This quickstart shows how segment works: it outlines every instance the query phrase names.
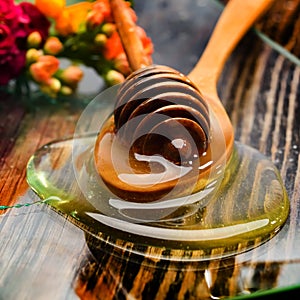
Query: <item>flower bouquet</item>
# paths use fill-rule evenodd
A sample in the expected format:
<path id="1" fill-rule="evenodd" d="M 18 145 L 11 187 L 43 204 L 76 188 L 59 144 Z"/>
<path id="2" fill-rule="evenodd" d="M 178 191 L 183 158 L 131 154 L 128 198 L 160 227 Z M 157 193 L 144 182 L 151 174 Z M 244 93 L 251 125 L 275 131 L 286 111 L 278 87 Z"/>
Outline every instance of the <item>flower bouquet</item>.
<path id="1" fill-rule="evenodd" d="M 25 80 L 27 88 L 33 82 L 43 93 L 55 98 L 60 95 L 69 95 L 73 94 L 84 75 L 81 66 L 92 67 L 98 75 L 102 77 L 107 85 L 112 85 L 122 82 L 131 71 L 115 24 L 109 0 L 100 0 L 79 2 L 68 6 L 65 0 L 37 0 L 33 3 L 29 2 L 23 2 L 18 3 L 11 0 L 0 0 L 0 85 L 5 86 Z M 145 55 L 150 57 L 153 51 L 153 46 L 151 40 L 142 28 L 138 26 L 137 30 L 145 51 Z M 133 21 L 137 23 L 137 18 L 129 0 L 126 7 L 130 12 Z M 70 63 L 66 66 L 62 66 L 61 61 L 64 57 Z"/>

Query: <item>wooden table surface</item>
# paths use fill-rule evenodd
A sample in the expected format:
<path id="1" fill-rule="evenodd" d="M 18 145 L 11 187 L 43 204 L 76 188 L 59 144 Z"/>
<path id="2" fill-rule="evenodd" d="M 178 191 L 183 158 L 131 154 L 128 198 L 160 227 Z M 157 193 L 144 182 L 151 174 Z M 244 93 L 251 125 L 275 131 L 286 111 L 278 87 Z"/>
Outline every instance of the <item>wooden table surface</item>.
<path id="1" fill-rule="evenodd" d="M 271 159 L 280 170 L 290 201 L 290 214 L 284 227 L 275 237 L 265 244 L 248 252 L 223 260 L 208 261 L 205 268 L 197 268 L 197 264 L 156 261 L 148 265 L 140 258 L 132 262 L 126 253 L 118 257 L 113 255 L 114 249 L 107 245 L 96 252 L 91 252 L 93 241 L 87 242 L 84 231 L 71 223 L 66 216 L 57 213 L 47 205 L 41 204 L 1 211 L 0 217 L 0 300 L 21 299 L 191 299 L 213 299 L 250 294 L 257 291 L 276 291 L 300 285 L 300 158 L 299 154 L 300 140 L 300 67 L 261 40 L 252 30 L 244 38 L 228 61 L 219 82 L 219 93 L 235 128 L 236 139 L 259 150 Z M 60 103 L 52 103 L 45 99 L 34 101 L 27 98 L 13 95 L 1 89 L 0 94 L 0 205 L 8 205 L 38 201 L 38 197 L 31 191 L 26 182 L 26 164 L 35 151 L 46 143 L 72 135 L 79 117 L 87 102 L 76 99 L 65 100 Z M 136 1 L 136 8 L 140 23 L 152 38 L 155 46 L 154 61 L 174 67 L 186 73 L 192 68 L 204 46 L 221 8 L 213 1 L 206 0 L 166 1 Z"/>

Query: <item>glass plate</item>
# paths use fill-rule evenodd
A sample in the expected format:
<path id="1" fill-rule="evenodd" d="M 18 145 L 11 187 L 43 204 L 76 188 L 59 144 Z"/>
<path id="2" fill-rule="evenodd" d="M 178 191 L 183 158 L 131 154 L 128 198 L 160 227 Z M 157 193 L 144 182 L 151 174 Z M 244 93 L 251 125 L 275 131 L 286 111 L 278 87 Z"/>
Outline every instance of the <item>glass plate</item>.
<path id="1" fill-rule="evenodd" d="M 76 219 L 76 223 L 87 232 L 106 242 L 127 251 L 147 257 L 176 261 L 202 261 L 226 257 L 249 250 L 262 244 L 274 236 L 284 224 L 289 212 L 289 202 L 278 171 L 271 161 L 254 149 L 236 142 L 234 153 L 225 166 L 218 163 L 215 168 L 218 175 L 209 180 L 205 187 L 198 192 L 174 198 L 167 195 L 160 199 L 149 203 L 126 201 L 114 194 L 104 183 L 95 168 L 94 151 L 98 133 L 113 113 L 115 96 L 119 87 L 115 86 L 99 94 L 86 108 L 79 119 L 74 137 L 64 140 L 51 143 L 38 150 L 29 162 L 27 172 L 28 183 L 39 196 L 56 209 Z M 129 251 L 127 243 L 132 244 Z"/>

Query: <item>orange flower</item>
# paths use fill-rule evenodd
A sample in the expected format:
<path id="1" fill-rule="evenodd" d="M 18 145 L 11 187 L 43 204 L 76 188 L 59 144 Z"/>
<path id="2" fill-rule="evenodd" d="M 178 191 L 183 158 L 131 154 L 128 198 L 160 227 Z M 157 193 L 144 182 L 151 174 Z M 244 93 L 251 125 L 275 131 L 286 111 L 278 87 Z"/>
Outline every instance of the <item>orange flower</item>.
<path id="1" fill-rule="evenodd" d="M 78 32 L 79 28 L 80 30 L 80 25 L 82 25 L 86 20 L 89 11 L 91 10 L 93 3 L 89 2 L 81 2 L 76 4 L 65 7 L 63 11 L 61 11 L 61 13 L 56 19 L 56 23 L 55 27 L 59 34 L 66 35 Z"/>
<path id="2" fill-rule="evenodd" d="M 108 38 L 106 43 L 104 47 L 104 51 L 103 54 L 105 58 L 105 59 L 110 60 L 116 59 L 116 58 L 125 53 L 122 44 L 120 37 L 117 31 L 114 31 L 110 37 Z M 145 55 L 150 57 L 153 52 L 153 45 L 151 39 L 147 36 L 145 32 L 141 27 L 137 26 L 136 28 L 138 36 L 140 37 L 144 50 Z"/>
<path id="3" fill-rule="evenodd" d="M 111 14 L 111 10 L 110 5 L 108 0 L 99 0 L 95 2 L 92 7 L 92 10 L 88 13 L 87 18 L 88 23 L 92 25 L 92 26 L 96 26 L 102 24 L 105 20 L 106 22 L 110 22 L 113 20 Z"/>
<path id="4" fill-rule="evenodd" d="M 144 51 L 145 54 L 149 56 L 153 53 L 153 45 L 151 40 L 147 35 L 143 28 L 142 28 L 138 26 L 136 28 L 138 36 L 139 36 L 143 45 Z"/>
<path id="5" fill-rule="evenodd" d="M 35 4 L 40 11 L 45 15 L 52 18 L 56 19 L 62 12 L 66 5 L 66 0 L 50 0 L 52 1 L 46 0 L 35 0 Z"/>
<path id="6" fill-rule="evenodd" d="M 119 56 L 120 54 L 124 53 L 124 50 L 122 45 L 121 40 L 117 31 L 114 31 L 111 36 L 107 39 L 107 41 L 105 45 L 103 54 L 106 60 L 112 60 Z"/>
<path id="7" fill-rule="evenodd" d="M 136 23 L 137 21 L 137 16 L 134 10 L 130 7 L 132 5 L 128 2 L 125 2 L 127 6 L 127 8 L 129 12 L 129 14 L 130 14 L 133 21 L 134 22 Z"/>
<path id="8" fill-rule="evenodd" d="M 73 27 L 71 22 L 69 13 L 67 11 L 63 11 L 57 19 L 56 18 L 55 28 L 58 33 L 64 36 L 74 33 Z"/>
<path id="9" fill-rule="evenodd" d="M 46 85 L 51 84 L 51 78 L 57 71 L 59 67 L 59 61 L 56 57 L 49 55 L 44 55 L 40 57 L 39 57 L 37 61 L 31 65 L 29 69 L 30 73 L 35 81 L 46 84 Z"/>

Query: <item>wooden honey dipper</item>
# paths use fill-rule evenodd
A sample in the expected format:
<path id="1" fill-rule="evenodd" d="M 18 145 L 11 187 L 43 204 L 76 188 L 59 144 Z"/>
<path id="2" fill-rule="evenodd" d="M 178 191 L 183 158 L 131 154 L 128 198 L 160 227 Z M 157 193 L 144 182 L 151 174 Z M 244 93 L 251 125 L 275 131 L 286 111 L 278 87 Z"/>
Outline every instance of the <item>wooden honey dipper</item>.
<path id="1" fill-rule="evenodd" d="M 97 171 L 109 189 L 124 200 L 139 202 L 149 202 L 161 199 L 166 196 L 171 197 L 197 192 L 215 177 L 211 172 L 212 168 L 218 168 L 225 165 L 230 158 L 234 147 L 234 132 L 229 118 L 218 96 L 217 89 L 217 82 L 226 60 L 238 42 L 254 22 L 271 4 L 272 0 L 230 0 L 220 17 L 204 53 L 188 76 L 168 67 L 152 65 L 151 61 L 144 55 L 143 47 L 135 29 L 135 25 L 130 16 L 123 0 L 110 0 L 112 12 L 131 68 L 133 72 L 122 85 L 118 92 L 114 114 L 106 123 L 99 135 L 95 147 L 94 154 Z M 171 162 L 172 175 L 160 176 L 169 166 Z M 123 163 L 125 155 L 129 157 L 127 165 Z M 154 170 L 155 175 L 149 175 Z M 122 174 L 130 175 L 125 178 Z"/>

